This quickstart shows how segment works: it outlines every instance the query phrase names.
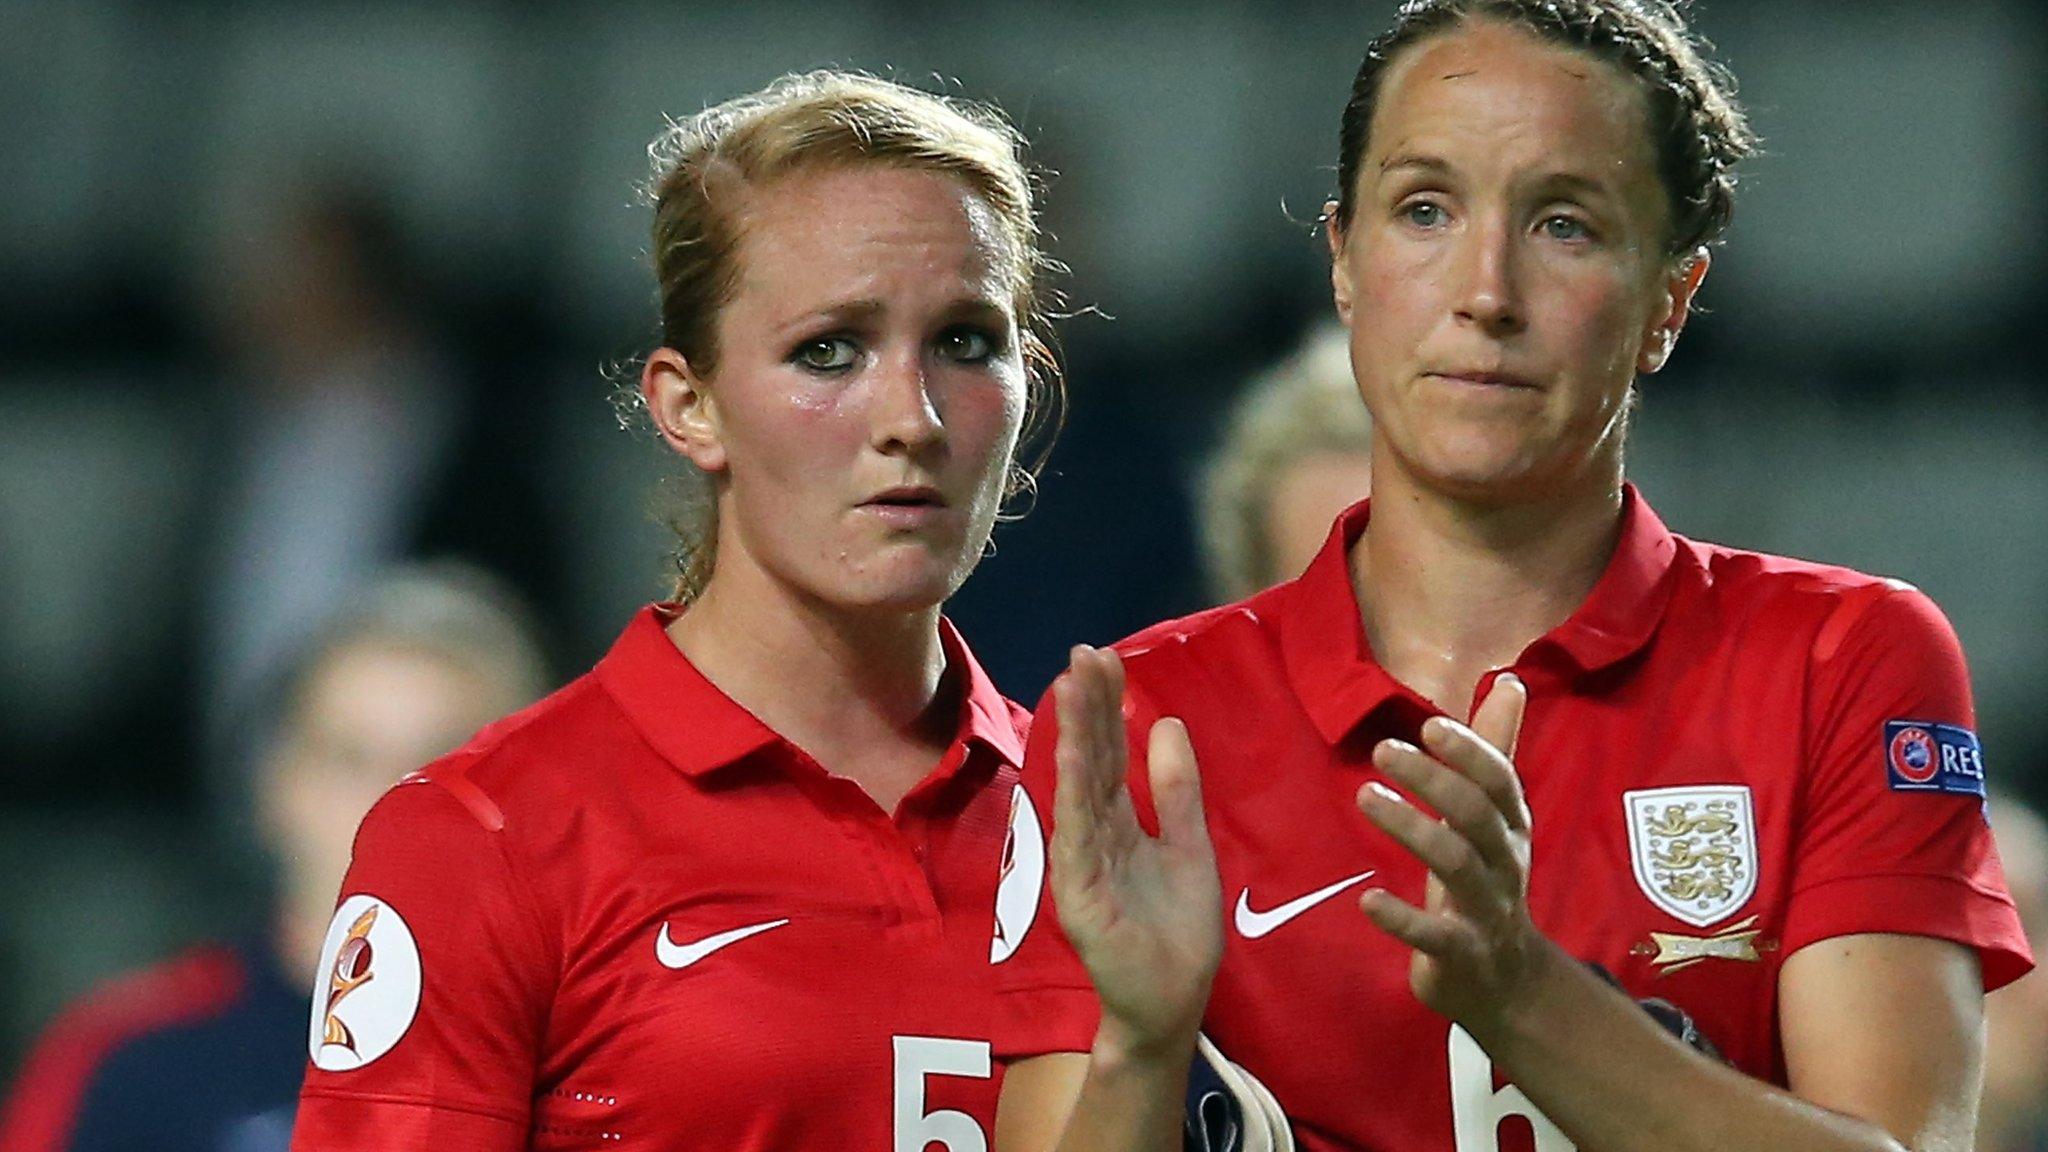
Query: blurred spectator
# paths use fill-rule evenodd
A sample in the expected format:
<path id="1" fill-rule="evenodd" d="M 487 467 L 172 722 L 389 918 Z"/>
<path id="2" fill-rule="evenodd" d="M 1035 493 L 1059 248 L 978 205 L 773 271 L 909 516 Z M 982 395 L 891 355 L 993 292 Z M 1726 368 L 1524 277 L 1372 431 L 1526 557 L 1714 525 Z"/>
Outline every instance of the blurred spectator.
<path id="1" fill-rule="evenodd" d="M 1353 383 L 1345 329 L 1330 324 L 1313 329 L 1294 353 L 1250 382 L 1230 415 L 1223 440 L 1201 471 L 1198 494 L 1201 542 L 1211 597 L 1218 603 L 1233 602 L 1300 573 L 1325 540 L 1338 513 L 1369 494 L 1371 419 Z"/>
<path id="2" fill-rule="evenodd" d="M 360 817 L 394 780 L 456 746 L 479 726 L 537 698 L 550 686 L 526 611 L 496 580 L 464 565 L 438 564 L 394 571 L 366 588 L 308 641 L 275 688 L 253 783 L 253 818 L 276 866 L 270 936 L 204 944 L 154 968 L 116 980 L 60 1015 L 33 1052 L 0 1119 L 0 1147 L 9 1152 L 224 1152 L 284 1150 L 308 1051 L 311 979 Z"/>
<path id="3" fill-rule="evenodd" d="M 252 694 L 341 593 L 387 562 L 445 555 L 476 561 L 545 602 L 559 563 L 527 436 L 532 422 L 520 381 L 494 380 L 475 385 L 450 361 L 431 317 L 428 294 L 394 214 L 380 196 L 337 181 L 311 182 L 309 192 L 279 201 L 273 218 L 259 212 L 232 236 L 212 303 L 213 320 L 232 359 L 225 416 L 231 435 L 215 500 L 213 552 L 202 568 L 200 626 L 204 763 L 218 771 L 236 772 L 253 751 L 238 735 Z"/>
<path id="4" fill-rule="evenodd" d="M 1976 1152 L 2048 1152 L 2048 983 L 2037 972 L 1988 996 L 1986 1002 L 1988 1038 L 1985 1075 Z M 2036 956 L 2048 955 L 2048 821 L 2009 794 L 1995 799 L 1991 806 L 1991 822 L 2009 886 Z"/>

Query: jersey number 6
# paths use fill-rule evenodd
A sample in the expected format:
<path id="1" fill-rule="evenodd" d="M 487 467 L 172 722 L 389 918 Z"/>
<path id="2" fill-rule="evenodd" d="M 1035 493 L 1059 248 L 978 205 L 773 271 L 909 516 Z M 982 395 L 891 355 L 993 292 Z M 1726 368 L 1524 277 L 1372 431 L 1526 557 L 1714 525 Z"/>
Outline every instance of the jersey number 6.
<path id="1" fill-rule="evenodd" d="M 958 1110 L 925 1111 L 926 1077 L 940 1075 L 986 1079 L 992 1075 L 991 1050 L 988 1042 L 916 1036 L 894 1036 L 894 1152 L 922 1152 L 934 1142 L 951 1152 L 988 1152 L 987 1137 L 973 1117 Z"/>
<path id="2" fill-rule="evenodd" d="M 1510 1084 L 1495 1090 L 1492 1061 L 1483 1048 L 1462 1028 L 1453 1024 L 1449 1034 L 1449 1071 L 1456 1152 L 1498 1152 L 1500 1124 L 1513 1115 L 1527 1120 L 1533 1132 L 1535 1152 L 1576 1152 L 1576 1147 L 1549 1118 L 1539 1111 L 1521 1090 Z"/>

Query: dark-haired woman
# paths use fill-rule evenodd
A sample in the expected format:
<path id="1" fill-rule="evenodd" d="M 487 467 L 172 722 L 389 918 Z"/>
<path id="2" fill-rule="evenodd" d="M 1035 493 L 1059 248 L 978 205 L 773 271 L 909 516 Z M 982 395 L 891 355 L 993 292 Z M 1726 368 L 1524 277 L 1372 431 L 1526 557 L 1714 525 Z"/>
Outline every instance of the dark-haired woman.
<path id="1" fill-rule="evenodd" d="M 1970 1147 L 1982 1049 L 1982 996 L 2031 966 L 1982 815 L 1984 781 L 1965 667 L 1949 624 L 1918 590 L 1847 570 L 1698 543 L 1668 532 L 1623 474 L 1632 391 L 1670 357 L 1729 211 L 1733 163 L 1751 148 L 1742 115 L 1670 5 L 1632 0 L 1419 0 L 1368 53 L 1344 116 L 1339 188 L 1327 218 L 1334 290 L 1360 391 L 1374 419 L 1372 500 L 1347 511 L 1304 576 L 1240 604 L 1148 629 L 1106 653 L 1083 653 L 1033 731 L 1025 784 L 1041 809 L 1054 791 L 1100 793 L 1126 772 L 1125 735 L 1167 715 L 1185 719 L 1198 761 L 1229 923 L 1202 1029 L 1278 1097 L 1303 1147 L 1448 1152 L 1656 1149 L 1956 1150 Z M 1059 1084 L 1091 1026 L 1089 993 L 1049 914 L 1042 914 L 1002 968 L 1012 1083 Z M 1727 1062 L 1678 1041 L 1630 1001 L 1656 996 L 1683 1008 Z M 1127 775 L 1136 821 L 1152 820 L 1146 769 Z M 1106 901 L 1056 909 L 1068 929 L 1091 929 Z M 1132 819 L 1101 804 L 1081 833 Z"/>

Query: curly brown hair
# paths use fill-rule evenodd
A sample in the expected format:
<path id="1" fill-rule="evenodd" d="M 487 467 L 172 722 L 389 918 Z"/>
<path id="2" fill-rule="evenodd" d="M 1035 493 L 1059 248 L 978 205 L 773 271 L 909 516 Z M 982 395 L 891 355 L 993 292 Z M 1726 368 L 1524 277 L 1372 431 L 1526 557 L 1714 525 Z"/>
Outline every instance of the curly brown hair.
<path id="1" fill-rule="evenodd" d="M 1342 116 L 1335 223 L 1348 229 L 1355 209 L 1355 184 L 1367 148 L 1380 88 L 1389 65 L 1404 51 L 1473 20 L 1492 21 L 1524 29 L 1547 41 L 1587 53 L 1633 77 L 1645 95 L 1660 179 L 1668 197 L 1672 217 L 1666 255 L 1679 260 L 1722 237 L 1733 215 L 1736 163 L 1755 152 L 1758 142 L 1736 99 L 1732 73 L 1710 59 L 1711 46 L 1687 27 L 1678 4 L 1663 0 L 1406 0 L 1394 25 L 1368 45 Z"/>

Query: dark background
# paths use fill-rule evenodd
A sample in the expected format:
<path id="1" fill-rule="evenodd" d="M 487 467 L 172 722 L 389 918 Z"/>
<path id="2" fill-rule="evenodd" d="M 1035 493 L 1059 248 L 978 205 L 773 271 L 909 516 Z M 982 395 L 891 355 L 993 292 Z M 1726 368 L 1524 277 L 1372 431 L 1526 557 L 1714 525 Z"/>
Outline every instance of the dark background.
<path id="1" fill-rule="evenodd" d="M 407 327 L 462 412 L 436 514 L 446 522 L 396 551 L 458 546 L 495 562 L 539 600 L 565 675 L 588 666 L 637 605 L 664 592 L 666 535 L 651 511 L 664 456 L 614 420 L 605 370 L 650 345 L 655 313 L 635 185 L 664 112 L 681 115 L 799 68 L 846 65 L 1000 102 L 1033 139 L 1070 304 L 1092 310 L 1063 325 L 1073 404 L 1035 512 L 1011 527 L 951 611 L 1007 692 L 1034 701 L 1073 641 L 1103 642 L 1203 604 L 1187 507 L 1191 472 L 1238 383 L 1328 314 L 1326 260 L 1309 223 L 1332 186 L 1338 113 L 1359 53 L 1392 4 L 1103 3 L 1084 11 L 1027 4 L 290 4 L 0 0 L 0 1077 L 59 1002 L 111 970 L 252 925 L 251 862 L 234 801 L 234 706 L 219 704 L 210 629 L 224 608 L 216 579 L 237 442 L 282 370 L 247 350 L 248 266 L 316 275 L 279 218 L 308 200 L 372 206 Z M 1696 18 L 1733 66 L 1768 153 L 1748 168 L 1736 224 L 1672 368 L 1647 383 L 1630 470 L 1675 530 L 1717 541 L 1847 564 L 1914 581 L 1946 607 L 1970 654 L 1994 780 L 2039 798 L 2048 779 L 2048 717 L 2038 703 L 2048 660 L 2048 381 L 2036 354 L 2044 294 L 2048 5 L 2016 1 L 1714 0 Z"/>

